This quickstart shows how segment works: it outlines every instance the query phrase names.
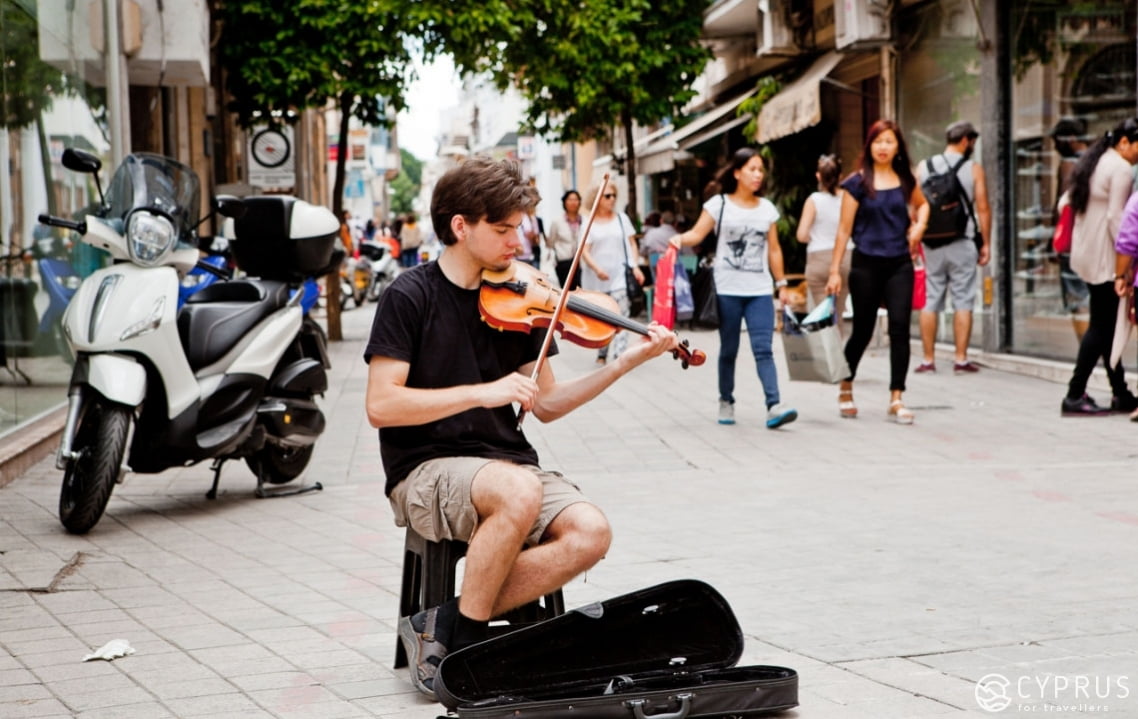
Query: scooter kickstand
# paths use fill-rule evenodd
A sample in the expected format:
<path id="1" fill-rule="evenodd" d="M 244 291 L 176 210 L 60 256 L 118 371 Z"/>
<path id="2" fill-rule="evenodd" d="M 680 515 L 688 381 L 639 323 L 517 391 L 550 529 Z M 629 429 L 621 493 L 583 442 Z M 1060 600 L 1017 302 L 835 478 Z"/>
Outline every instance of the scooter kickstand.
<path id="1" fill-rule="evenodd" d="M 215 500 L 217 497 L 217 493 L 222 465 L 225 460 L 224 458 L 216 458 L 211 465 L 211 469 L 214 473 L 213 482 L 211 488 L 206 494 L 206 498 L 210 500 Z"/>
<path id="2" fill-rule="evenodd" d="M 258 498 L 270 498 L 297 495 L 314 491 L 322 491 L 322 484 L 318 481 L 311 484 L 303 485 L 296 487 L 283 487 L 275 489 L 270 489 L 266 487 L 265 479 L 263 474 L 264 470 L 259 470 L 257 477 L 257 487 L 254 494 Z"/>

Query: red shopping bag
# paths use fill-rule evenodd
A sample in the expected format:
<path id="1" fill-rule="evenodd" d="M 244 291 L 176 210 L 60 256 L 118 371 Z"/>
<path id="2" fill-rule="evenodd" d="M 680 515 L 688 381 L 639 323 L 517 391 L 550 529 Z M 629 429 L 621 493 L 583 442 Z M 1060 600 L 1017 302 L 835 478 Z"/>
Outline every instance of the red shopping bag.
<path id="1" fill-rule="evenodd" d="M 924 260 L 923 247 L 914 261 L 914 278 L 912 307 L 916 310 L 924 309 L 926 303 L 927 296 L 926 279 L 926 270 Z"/>
<path id="2" fill-rule="evenodd" d="M 1054 231 L 1052 241 L 1054 251 L 1059 254 L 1065 254 L 1070 252 L 1071 248 L 1073 231 L 1074 215 L 1072 208 L 1069 204 L 1064 206 L 1060 212 L 1059 218 Z"/>
<path id="3" fill-rule="evenodd" d="M 669 329 L 674 329 L 675 320 L 674 285 L 675 275 L 674 275 L 678 252 L 673 246 L 669 245 L 668 249 L 658 260 L 654 269 L 655 275 L 655 286 L 651 319 Z"/>

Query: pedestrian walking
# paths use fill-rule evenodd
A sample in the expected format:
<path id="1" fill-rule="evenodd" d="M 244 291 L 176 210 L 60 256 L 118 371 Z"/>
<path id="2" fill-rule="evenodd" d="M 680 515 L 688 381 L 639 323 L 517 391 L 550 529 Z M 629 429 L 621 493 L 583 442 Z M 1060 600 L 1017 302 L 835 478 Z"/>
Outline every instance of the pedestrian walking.
<path id="1" fill-rule="evenodd" d="M 973 308 L 977 294 L 978 268 L 988 264 L 990 257 L 991 212 L 987 194 L 985 170 L 972 157 L 979 134 L 969 121 L 951 123 L 946 129 L 946 145 L 943 153 L 928 159 L 918 167 L 917 178 L 924 189 L 926 180 L 943 180 L 952 191 L 947 199 L 952 200 L 944 208 L 930 206 L 930 223 L 934 213 L 940 213 L 951 226 L 948 236 L 933 238 L 927 230 L 923 239 L 926 274 L 926 305 L 921 309 L 919 321 L 923 358 L 915 373 L 935 372 L 935 342 L 939 313 L 944 311 L 947 295 L 951 293 L 953 304 L 954 374 L 978 372 L 980 368 L 969 360 L 967 354 L 973 323 Z"/>
<path id="2" fill-rule="evenodd" d="M 858 413 L 853 397 L 853 384 L 860 361 L 873 335 L 879 307 L 884 306 L 887 312 L 890 347 L 890 400 L 887 417 L 900 424 L 912 424 L 915 416 L 902 401 L 910 355 L 910 325 L 913 300 L 914 264 L 928 219 L 928 205 L 912 171 L 908 152 L 900 127 L 892 120 L 880 120 L 871 125 L 858 163 L 859 169 L 844 179 L 841 214 L 826 292 L 835 295 L 842 287 L 841 264 L 848 241 L 852 238 L 854 246 L 849 277 L 849 288 L 854 314 L 852 331 L 844 350 L 851 375 L 840 383 L 839 410 L 843 418 L 856 418 Z"/>
<path id="3" fill-rule="evenodd" d="M 735 424 L 735 367 L 741 336 L 741 324 L 745 321 L 758 376 L 763 388 L 767 413 L 766 427 L 775 429 L 797 419 L 797 410 L 782 403 L 772 345 L 775 317 L 774 294 L 777 289 L 780 310 L 789 301 L 782 254 L 775 223 L 779 217 L 778 209 L 761 193 L 767 169 L 756 148 L 744 147 L 735 152 L 729 164 L 720 170 L 716 180 L 722 192 L 707 200 L 695 225 L 689 230 L 670 239 L 670 243 L 677 248 L 697 245 L 714 230 L 717 238 L 713 271 L 718 303 L 720 348 L 718 364 L 719 424 Z"/>
<path id="4" fill-rule="evenodd" d="M 415 213 L 409 213 L 403 225 L 400 240 L 401 252 L 400 259 L 402 268 L 413 267 L 419 263 L 419 255 L 422 244 L 422 232 Z"/>
<path id="5" fill-rule="evenodd" d="M 797 231 L 797 240 L 807 246 L 805 277 L 812 304 L 816 305 L 826 297 L 826 288 L 840 218 L 841 196 L 845 192 L 839 187 L 841 168 L 840 158 L 830 153 L 819 157 L 815 176 L 818 182 L 817 190 L 808 196 L 804 204 Z M 841 264 L 842 286 L 835 300 L 834 318 L 840 333 L 843 329 L 841 322 L 848 293 L 848 279 L 850 263 L 850 253 L 846 252 Z"/>
<path id="6" fill-rule="evenodd" d="M 1061 416 L 1098 416 L 1114 411 L 1130 413 L 1138 408 L 1138 399 L 1127 387 L 1121 362 L 1113 365 L 1110 361 L 1119 297 L 1115 288 L 1120 279 L 1116 270 L 1119 261 L 1115 247 L 1124 208 L 1133 186 L 1132 166 L 1138 161 L 1138 118 L 1130 117 L 1105 133 L 1081 156 L 1072 173 L 1068 192 L 1060 201 L 1060 207 L 1069 204 L 1074 214 L 1070 261 L 1071 270 L 1087 283 L 1090 299 L 1089 325 L 1081 340 L 1067 393 L 1061 404 Z M 1113 395 L 1109 408 L 1099 406 L 1086 392 L 1087 383 L 1095 366 L 1100 360 L 1104 363 Z"/>
<path id="7" fill-rule="evenodd" d="M 617 192 L 615 187 L 608 183 L 597 207 L 592 226 L 581 259 L 581 288 L 608 293 L 617 303 L 620 314 L 626 317 L 631 317 L 631 305 L 627 289 L 625 268 L 631 268 L 636 282 L 643 286 L 645 278 L 637 262 L 638 250 L 633 239 L 634 227 L 629 217 L 623 212 L 616 212 Z M 619 331 L 608 345 L 598 349 L 596 363 L 602 364 L 619 356 L 628 344 L 628 332 Z M 601 188 L 596 186 L 587 193 L 586 202 L 592 207 Z"/>
<path id="8" fill-rule="evenodd" d="M 567 279 L 576 251 L 582 225 L 582 218 L 580 214 L 581 196 L 576 190 L 570 189 L 564 193 L 561 199 L 563 214 L 553 220 L 546 238 L 546 251 L 552 253 L 555 260 L 555 271 L 561 287 L 565 288 Z M 580 287 L 580 271 L 574 277 L 570 290 Z"/>

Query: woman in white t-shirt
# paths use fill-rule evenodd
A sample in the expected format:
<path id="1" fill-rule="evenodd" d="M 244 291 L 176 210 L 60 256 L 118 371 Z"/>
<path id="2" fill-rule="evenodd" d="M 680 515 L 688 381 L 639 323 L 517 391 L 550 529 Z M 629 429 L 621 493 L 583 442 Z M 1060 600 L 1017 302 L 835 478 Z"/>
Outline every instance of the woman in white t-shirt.
<path id="1" fill-rule="evenodd" d="M 818 161 L 816 175 L 819 189 L 808 197 L 804 204 L 797 232 L 797 241 L 807 245 L 805 276 L 812 303 L 817 306 L 826 296 L 826 288 L 839 221 L 842 192 L 839 186 L 841 167 L 839 158 L 833 154 L 821 156 Z M 841 332 L 841 319 L 848 294 L 848 282 L 851 252 L 844 255 L 841 267 L 842 286 L 835 300 L 835 323 Z"/>
<path id="2" fill-rule="evenodd" d="M 720 350 L 718 365 L 719 424 L 734 424 L 734 406 L 735 365 L 741 334 L 741 325 L 745 319 L 758 375 L 764 391 L 767 412 L 766 427 L 774 429 L 795 420 L 798 412 L 780 402 L 777 372 L 772 350 L 772 340 L 775 321 L 774 292 L 777 287 L 780 306 L 787 302 L 787 292 L 782 253 L 775 224 L 780 215 L 774 204 L 760 195 L 766 168 L 756 149 L 745 147 L 735 152 L 730 164 L 720 171 L 717 181 L 723 192 L 708 199 L 694 228 L 670 239 L 675 247 L 698 245 L 713 229 L 718 233 L 713 272 L 718 299 Z"/>
<path id="3" fill-rule="evenodd" d="M 634 228 L 630 219 L 625 213 L 615 213 L 617 193 L 615 186 L 608 184 L 597 208 L 582 254 L 581 263 L 581 288 L 608 293 L 617 303 L 621 314 L 628 318 L 632 312 L 625 282 L 625 267 L 631 267 L 637 282 L 643 286 L 645 279 L 637 263 L 638 251 L 633 241 Z M 615 360 L 626 348 L 628 340 L 627 332 L 619 331 L 609 344 L 598 349 L 597 364 L 604 364 L 609 356 Z M 586 196 L 586 204 L 592 207 L 601 188 L 593 187 Z"/>

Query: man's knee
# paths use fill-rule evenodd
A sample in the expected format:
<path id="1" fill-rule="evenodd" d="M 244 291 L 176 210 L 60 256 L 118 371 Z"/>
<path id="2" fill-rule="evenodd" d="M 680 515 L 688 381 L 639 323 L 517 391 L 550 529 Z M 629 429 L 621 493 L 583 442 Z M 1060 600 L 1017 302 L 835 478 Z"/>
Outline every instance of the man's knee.
<path id="1" fill-rule="evenodd" d="M 519 523 L 533 523 L 539 515 L 542 504 L 543 493 L 541 479 L 527 468 L 505 462 L 493 462 L 486 465 L 475 477 L 472 487 L 472 500 L 481 519 L 494 514 L 506 514 Z"/>
<path id="2" fill-rule="evenodd" d="M 588 503 L 578 503 L 567 508 L 558 519 L 565 519 L 556 539 L 564 542 L 580 572 L 593 566 L 605 556 L 611 545 L 612 531 L 608 520 L 598 508 Z"/>

